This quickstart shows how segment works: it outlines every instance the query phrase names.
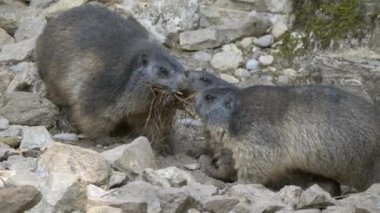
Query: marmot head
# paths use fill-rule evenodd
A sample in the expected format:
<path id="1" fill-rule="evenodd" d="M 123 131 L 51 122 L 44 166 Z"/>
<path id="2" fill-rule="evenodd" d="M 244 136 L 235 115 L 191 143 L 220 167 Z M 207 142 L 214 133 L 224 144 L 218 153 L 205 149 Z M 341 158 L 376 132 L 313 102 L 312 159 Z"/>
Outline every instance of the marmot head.
<path id="1" fill-rule="evenodd" d="M 217 128 L 228 129 L 229 122 L 233 111 L 236 104 L 235 99 L 236 94 L 239 90 L 236 88 L 213 88 L 204 91 L 197 96 L 195 102 L 195 108 L 197 113 L 201 118 L 206 126 L 207 127 Z"/>
<path id="2" fill-rule="evenodd" d="M 132 62 L 133 64 L 133 70 L 137 70 L 138 73 L 143 76 L 144 81 L 149 84 L 163 87 L 173 91 L 179 91 L 188 90 L 189 86 L 188 78 L 187 77 L 187 73 L 184 68 L 175 57 L 169 54 L 163 49 L 160 47 L 151 45 L 148 49 L 139 51 L 136 55 Z"/>
<path id="3" fill-rule="evenodd" d="M 215 88 L 231 87 L 235 87 L 235 86 L 219 78 L 215 75 L 209 72 L 205 71 L 188 70 L 188 78 L 190 83 L 190 87 L 193 92 L 201 92 L 208 89 Z"/>

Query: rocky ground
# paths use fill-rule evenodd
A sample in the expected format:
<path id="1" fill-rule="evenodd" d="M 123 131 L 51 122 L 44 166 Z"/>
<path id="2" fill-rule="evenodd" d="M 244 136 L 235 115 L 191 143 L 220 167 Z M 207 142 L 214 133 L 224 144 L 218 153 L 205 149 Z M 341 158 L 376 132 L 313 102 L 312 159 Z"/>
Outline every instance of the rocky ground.
<path id="1" fill-rule="evenodd" d="M 58 108 L 46 98 L 46 92 L 37 72 L 33 54 L 36 39 L 48 21 L 63 11 L 88 2 L 88 0 L 0 0 L 0 208 L 2 212 L 113 212 L 278 212 L 380 212 L 380 184 L 375 184 L 363 193 L 346 193 L 342 196 L 333 198 L 318 186 L 314 185 L 305 190 L 295 186 L 287 186 L 276 193 L 258 184 L 243 185 L 235 183 L 226 183 L 209 177 L 201 171 L 197 159 L 204 146 L 199 120 L 178 119 L 176 123 L 173 156 L 155 156 L 147 138 L 109 138 L 105 140 L 91 141 L 79 137 L 67 118 L 66 110 Z M 123 15 L 133 15 L 189 69 L 206 69 L 217 74 L 225 80 L 242 87 L 253 85 L 322 84 L 335 85 L 365 98 L 372 103 L 380 106 L 380 4 L 375 0 L 364 1 L 369 15 L 376 15 L 368 35 L 354 46 L 354 38 L 331 42 L 332 46 L 339 43 L 338 48 L 321 49 L 317 45 L 312 48 L 306 46 L 305 40 L 309 35 L 295 29 L 294 9 L 290 0 L 273 1 L 223 0 L 166 0 L 150 1 L 127 0 L 104 1 L 100 0 L 91 3 L 101 3 Z"/>

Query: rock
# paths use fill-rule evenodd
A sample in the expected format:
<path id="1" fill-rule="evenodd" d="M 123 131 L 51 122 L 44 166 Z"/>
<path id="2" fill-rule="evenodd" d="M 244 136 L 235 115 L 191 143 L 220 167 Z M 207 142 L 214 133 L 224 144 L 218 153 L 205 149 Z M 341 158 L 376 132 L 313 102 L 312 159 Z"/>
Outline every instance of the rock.
<path id="1" fill-rule="evenodd" d="M 8 87 L 8 86 L 13 79 L 15 75 L 9 67 L 4 65 L 0 65 L 0 103 L 1 101 L 2 97 Z"/>
<path id="2" fill-rule="evenodd" d="M 56 106 L 47 99 L 41 97 L 37 94 L 26 92 L 14 92 L 5 94 L 4 99 L 0 105 L 0 115 L 4 116 L 9 120 L 10 124 L 14 124 L 32 126 L 45 126 L 48 128 L 54 126 L 58 117 L 58 110 Z"/>
<path id="3" fill-rule="evenodd" d="M 187 172 L 177 168 L 178 167 L 169 167 L 162 169 L 158 170 L 146 169 L 144 170 L 142 178 L 153 185 L 164 187 L 180 187 L 185 185 L 189 182 L 190 182 L 194 181 L 190 174 L 187 173 Z"/>
<path id="4" fill-rule="evenodd" d="M 189 213 L 201 213 L 201 212 L 197 210 L 192 208 L 193 209 L 190 209 L 186 212 Z"/>
<path id="5" fill-rule="evenodd" d="M 325 191 L 316 184 L 314 184 L 303 192 L 300 197 L 299 201 L 296 205 L 297 208 L 310 208 L 315 207 L 322 208 L 333 205 L 337 202 L 330 196 L 330 194 L 329 193 Z"/>
<path id="6" fill-rule="evenodd" d="M 211 63 L 211 66 L 217 70 L 224 72 L 232 71 L 237 69 L 239 65 L 243 60 L 243 59 L 242 55 L 233 51 L 221 51 L 223 52 L 216 53 L 213 57 L 210 63 Z"/>
<path id="7" fill-rule="evenodd" d="M 284 76 L 282 75 L 278 77 L 277 82 L 278 85 L 285 85 L 289 84 L 289 80 L 287 76 Z"/>
<path id="8" fill-rule="evenodd" d="M 240 83 L 239 82 L 239 80 L 233 76 L 231 75 L 225 74 L 221 74 L 220 77 L 221 79 L 226 81 L 232 84 Z"/>
<path id="9" fill-rule="evenodd" d="M 123 173 L 118 171 L 112 171 L 111 175 L 110 176 L 108 181 L 107 186 L 108 189 L 121 186 L 122 185 L 127 181 L 127 177 L 126 174 Z"/>
<path id="10" fill-rule="evenodd" d="M 45 8 L 51 4 L 57 1 L 55 0 L 30 0 L 30 2 L 29 6 L 39 8 Z"/>
<path id="11" fill-rule="evenodd" d="M 196 201 L 185 189 L 181 188 L 163 188 L 159 191 L 158 195 L 160 200 L 160 204 L 162 211 L 160 212 L 164 213 L 181 212 L 185 212 L 189 209 L 197 207 L 196 206 Z"/>
<path id="12" fill-rule="evenodd" d="M 246 53 L 250 51 L 253 45 L 254 41 L 254 37 L 247 37 L 243 39 L 238 43 L 238 47 L 244 51 Z"/>
<path id="13" fill-rule="evenodd" d="M 36 39 L 37 38 L 33 38 L 25 40 L 24 40 L 20 42 L 12 44 L 7 44 L 3 46 L 1 51 L 0 54 L 0 62 L 5 63 L 15 63 L 20 62 L 27 59 L 32 56 L 32 53 L 35 47 Z"/>
<path id="14" fill-rule="evenodd" d="M 268 66 L 272 64 L 274 60 L 274 57 L 271 55 L 263 55 L 259 57 L 259 61 L 261 65 L 266 66 Z"/>
<path id="15" fill-rule="evenodd" d="M 145 168 L 155 168 L 155 160 L 152 148 L 147 138 L 143 137 L 139 137 L 135 139 L 135 140 L 128 144 L 119 146 L 114 148 L 115 149 L 108 150 L 100 154 L 113 166 L 113 167 L 120 171 L 126 172 L 126 173 L 134 175 L 140 175 Z"/>
<path id="16" fill-rule="evenodd" d="M 54 1 L 54 3 L 49 5 L 48 7 L 44 9 L 44 14 L 47 18 L 51 18 L 57 16 L 61 13 L 71 8 L 79 6 L 87 2 L 89 0 L 60 0 L 58 1 Z"/>
<path id="17" fill-rule="evenodd" d="M 9 126 L 6 130 L 0 131 L 0 143 L 3 143 L 8 145 L 13 148 L 15 148 L 19 146 L 21 142 L 22 138 L 22 128 L 19 126 Z"/>
<path id="18" fill-rule="evenodd" d="M 373 185 L 364 192 L 357 193 L 351 194 L 347 197 L 338 201 L 338 205 L 341 206 L 346 206 L 355 208 L 361 211 L 358 212 L 380 212 L 380 205 L 379 207 L 380 199 L 380 184 L 378 183 Z"/>
<path id="19" fill-rule="evenodd" d="M 26 158 L 22 156 L 18 155 L 13 155 L 15 156 L 10 156 L 5 163 L 6 168 L 7 168 L 10 170 L 24 170 L 33 171 L 36 169 L 37 161 L 35 158 L 30 158 L 28 157 Z"/>
<path id="20" fill-rule="evenodd" d="M 60 142 L 79 142 L 79 138 L 77 134 L 63 133 L 59 133 L 61 134 L 55 134 L 53 137 L 54 140 Z"/>
<path id="21" fill-rule="evenodd" d="M 108 206 L 95 206 L 97 207 L 92 207 L 86 212 L 89 213 L 123 213 L 123 210 L 119 208 L 116 208 Z"/>
<path id="22" fill-rule="evenodd" d="M 284 187 L 278 192 L 276 193 L 280 196 L 284 202 L 285 203 L 289 205 L 293 208 L 294 208 L 299 201 L 301 195 L 303 191 L 301 187 L 290 185 Z"/>
<path id="23" fill-rule="evenodd" d="M 291 68 L 287 68 L 289 69 L 285 69 L 283 72 L 283 73 L 290 81 L 294 81 L 296 79 L 297 75 L 297 71 Z"/>
<path id="24" fill-rule="evenodd" d="M 304 209 L 295 211 L 297 213 L 321 213 L 321 210 L 319 209 Z"/>
<path id="25" fill-rule="evenodd" d="M 270 47 L 274 42 L 274 36 L 270 34 L 266 34 L 268 35 L 265 35 L 257 39 L 256 39 L 254 43 L 258 46 L 263 48 Z"/>
<path id="26" fill-rule="evenodd" d="M 316 54 L 309 63 L 303 65 L 297 78 L 297 83 L 332 85 L 339 88 L 361 97 L 374 104 L 380 106 L 380 58 L 372 53 L 365 50 L 355 50 L 348 51 L 342 51 L 338 54 L 330 53 Z"/>
<path id="27" fill-rule="evenodd" d="M 15 150 L 11 148 L 6 144 L 0 142 L 0 161 L 6 160 L 9 156 L 16 155 L 19 153 Z"/>
<path id="28" fill-rule="evenodd" d="M 61 173 L 52 172 L 48 176 L 43 182 L 41 191 L 42 191 L 43 198 L 40 203 L 39 203 L 29 211 L 30 213 L 49 212 L 85 212 L 87 196 L 86 195 L 86 187 L 84 182 L 80 180 L 78 176 L 74 174 L 65 173 Z"/>
<path id="29" fill-rule="evenodd" d="M 281 209 L 285 207 L 285 205 L 279 195 L 267 189 L 263 186 L 259 184 L 251 184 L 245 185 L 239 184 L 233 186 L 227 190 L 225 194 L 228 196 L 237 198 L 241 201 L 244 201 L 248 203 L 250 207 L 249 208 L 251 212 L 273 212 Z"/>
<path id="30" fill-rule="evenodd" d="M 238 199 L 229 197 L 224 195 L 216 195 L 218 196 L 209 197 L 204 203 L 204 208 L 209 211 L 211 212 L 226 213 L 230 212 L 239 202 L 239 200 Z"/>
<path id="31" fill-rule="evenodd" d="M 221 25 L 215 27 L 218 31 L 218 40 L 222 43 L 230 43 L 236 40 L 246 37 L 250 36 L 254 36 L 254 37 L 263 35 L 266 31 L 271 25 L 270 20 L 266 17 L 259 14 L 254 11 L 248 14 L 242 19 L 238 21 L 233 20 L 228 23 Z"/>
<path id="32" fill-rule="evenodd" d="M 0 28 L 0 51 L 4 45 L 11 44 L 15 43 L 15 42 L 14 38 L 7 33 L 4 29 Z"/>
<path id="33" fill-rule="evenodd" d="M 68 145 L 60 143 L 54 142 L 47 147 L 47 151 L 42 154 L 38 163 L 38 171 L 43 172 L 49 173 L 59 172 L 78 175 L 82 181 L 93 184 L 98 185 L 105 184 L 110 174 L 111 170 L 110 166 L 102 156 L 98 153 L 94 151 L 76 146 Z"/>
<path id="34" fill-rule="evenodd" d="M 171 186 L 168 180 L 165 178 L 157 174 L 153 169 L 149 168 L 148 168 L 144 170 L 142 174 L 142 179 L 147 182 L 150 183 L 155 186 L 165 187 L 169 187 Z"/>
<path id="35" fill-rule="evenodd" d="M 121 208 L 125 212 L 144 212 L 157 213 L 161 211 L 158 195 L 157 189 L 148 183 L 141 181 L 135 181 L 128 184 L 120 188 L 116 188 L 109 191 L 105 191 L 98 187 L 89 185 L 87 188 L 88 200 L 89 205 L 95 206 L 99 206 L 110 205 L 114 207 Z"/>
<path id="36" fill-rule="evenodd" d="M 18 64 L 11 67 L 12 70 L 16 73 L 18 73 L 16 75 L 9 85 L 6 92 L 9 93 L 17 91 L 31 92 L 39 94 L 42 96 L 46 96 L 46 91 L 43 83 L 38 74 L 36 65 L 35 63 L 27 62 L 23 62 Z"/>
<path id="37" fill-rule="evenodd" d="M 35 38 L 39 36 L 42 32 L 47 22 L 44 16 L 30 16 L 32 17 L 27 17 L 22 20 L 19 26 L 14 35 L 16 42 L 19 42 L 26 39 Z"/>
<path id="38" fill-rule="evenodd" d="M 199 52 L 195 52 L 192 57 L 194 60 L 207 63 L 211 60 L 212 56 L 211 54 L 201 51 L 197 51 Z"/>
<path id="39" fill-rule="evenodd" d="M 43 126 L 35 126 L 31 127 L 23 127 L 22 133 L 23 137 L 23 138 L 20 145 L 20 149 L 25 149 L 23 150 L 32 149 L 44 150 L 49 144 L 53 143 L 53 140 L 51 135 L 47 129 Z"/>
<path id="40" fill-rule="evenodd" d="M 284 15 L 280 14 L 271 14 L 270 17 L 269 17 L 273 25 L 271 33 L 275 38 L 279 38 L 282 35 L 287 31 L 289 30 L 293 23 L 292 16 L 287 15 L 289 14 Z"/>
<path id="41" fill-rule="evenodd" d="M 259 68 L 259 63 L 258 61 L 254 59 L 251 59 L 247 61 L 246 65 L 246 69 L 253 72 L 253 71 L 257 71 Z"/>
<path id="42" fill-rule="evenodd" d="M 199 183 L 195 182 L 190 182 L 185 186 L 181 188 L 185 188 L 193 198 L 197 200 L 197 202 L 202 203 L 208 198 L 217 193 L 217 188 L 213 185 L 203 185 Z"/>
<path id="43" fill-rule="evenodd" d="M 214 29 L 204 28 L 206 29 L 200 29 L 192 31 L 188 31 L 181 33 L 180 34 L 180 47 L 185 50 L 200 50 L 217 47 L 221 45 L 221 42 L 218 41 L 217 35 L 217 31 Z"/>
<path id="44" fill-rule="evenodd" d="M 200 164 L 198 163 L 190 163 L 192 164 L 188 164 L 184 165 L 185 168 L 191 171 L 199 170 L 200 168 Z"/>
<path id="45" fill-rule="evenodd" d="M 347 206 L 329 206 L 324 210 L 323 209 L 322 213 L 355 213 L 366 212 L 365 210 L 356 208 L 355 207 Z"/>
<path id="46" fill-rule="evenodd" d="M 30 16 L 34 13 L 37 13 L 38 11 L 28 9 L 28 8 L 11 5 L 1 5 L 0 3 L 0 27 L 8 32 L 8 34 L 12 35 L 14 34 L 23 18 L 26 17 Z"/>
<path id="47" fill-rule="evenodd" d="M 9 125 L 9 121 L 5 118 L 2 116 L 0 116 L 0 131 L 3 130 L 8 129 Z"/>
<path id="48" fill-rule="evenodd" d="M 35 173 L 28 170 L 21 170 L 13 171 L 8 170 L 4 171 L 0 171 L 0 178 L 6 182 L 6 185 L 30 185 L 40 189 L 43 184 L 43 178 L 39 176 Z"/>
<path id="49" fill-rule="evenodd" d="M 41 195 L 40 191 L 36 188 L 32 186 L 22 185 L 24 186 L 12 186 L 0 188 L 0 208 L 2 212 L 23 212 L 31 208 L 38 203 L 41 199 Z"/>

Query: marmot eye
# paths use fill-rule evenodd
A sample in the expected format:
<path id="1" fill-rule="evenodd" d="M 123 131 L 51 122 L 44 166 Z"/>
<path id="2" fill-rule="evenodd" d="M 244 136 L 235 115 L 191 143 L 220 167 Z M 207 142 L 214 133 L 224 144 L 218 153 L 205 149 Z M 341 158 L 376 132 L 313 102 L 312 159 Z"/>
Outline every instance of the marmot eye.
<path id="1" fill-rule="evenodd" d="M 206 78 L 202 77 L 201 76 L 200 80 L 206 83 L 210 83 L 210 80 Z"/>
<path id="2" fill-rule="evenodd" d="M 213 96 L 209 94 L 208 93 L 205 97 L 206 102 L 207 101 L 211 101 L 215 99 L 215 96 Z"/>
<path id="3" fill-rule="evenodd" d="M 160 67 L 160 72 L 163 74 L 168 74 L 168 70 L 166 68 L 162 67 Z"/>

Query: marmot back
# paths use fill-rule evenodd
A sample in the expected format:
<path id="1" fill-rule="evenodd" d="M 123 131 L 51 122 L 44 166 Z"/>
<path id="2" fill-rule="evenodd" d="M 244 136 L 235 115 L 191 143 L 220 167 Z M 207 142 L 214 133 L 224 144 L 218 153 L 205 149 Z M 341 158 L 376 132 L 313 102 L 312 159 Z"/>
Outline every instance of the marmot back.
<path id="1" fill-rule="evenodd" d="M 238 180 L 243 182 L 267 184 L 281 182 L 282 176 L 296 172 L 300 172 L 314 175 L 337 181 L 342 184 L 353 186 L 359 190 L 363 190 L 373 183 L 380 181 L 375 168 L 380 158 L 379 116 L 375 107 L 363 99 L 332 87 L 320 86 L 303 86 L 299 87 L 287 86 L 278 87 L 264 86 L 254 86 L 244 89 L 211 89 L 198 96 L 196 102 L 196 109 L 214 138 L 232 150 L 238 172 Z"/>
<path id="2" fill-rule="evenodd" d="M 49 98 L 56 104 L 69 106 L 73 112 L 74 120 L 81 132 L 90 137 L 94 138 L 109 134 L 120 124 L 129 128 L 126 132 L 144 135 L 151 139 L 156 134 L 163 137 L 169 134 L 169 126 L 174 108 L 167 107 L 161 111 L 171 113 L 160 118 L 169 117 L 158 130 L 153 123 L 157 118 L 148 116 L 153 109 L 151 107 L 155 94 L 152 94 L 151 88 L 156 86 L 164 89 L 171 93 L 187 88 L 188 84 L 183 66 L 159 44 L 149 37 L 149 33 L 132 17 L 124 18 L 102 6 L 84 5 L 67 11 L 48 23 L 38 40 L 36 49 L 38 69 L 42 79 L 46 84 Z M 162 109 L 176 100 L 169 98 L 166 102 L 153 105 L 155 110 Z"/>

